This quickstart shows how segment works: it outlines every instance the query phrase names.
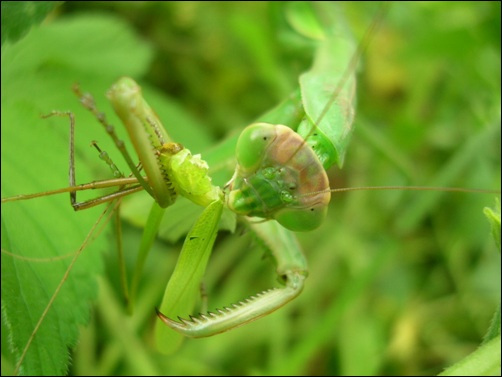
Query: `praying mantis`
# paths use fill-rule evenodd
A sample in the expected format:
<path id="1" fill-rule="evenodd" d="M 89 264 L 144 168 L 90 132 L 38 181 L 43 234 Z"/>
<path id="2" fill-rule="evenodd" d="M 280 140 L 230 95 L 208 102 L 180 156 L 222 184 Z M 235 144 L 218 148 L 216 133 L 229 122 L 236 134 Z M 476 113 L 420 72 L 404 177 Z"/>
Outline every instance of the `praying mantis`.
<path id="1" fill-rule="evenodd" d="M 79 218 L 80 223 L 80 225 L 81 223 L 83 228 L 90 229 L 92 225 L 95 221 L 96 219 L 99 215 L 98 211 L 91 211 L 90 214 L 86 214 L 85 216 L 90 216 L 88 217 L 92 219 L 87 223 L 86 224 L 85 219 Z M 64 236 L 60 235 L 58 239 L 61 240 L 62 245 L 61 245 L 66 252 L 76 250 L 78 247 L 78 245 L 72 245 L 64 244 Z M 62 171 L 64 171 L 68 168 L 65 166 L 67 163 L 66 161 L 62 161 L 62 164 L 61 164 L 50 169 L 57 172 Z M 59 130 L 55 132 L 61 132 L 66 131 L 67 126 L 63 125 L 62 127 L 58 127 L 55 125 L 50 124 L 52 125 L 42 126 L 47 130 L 57 127 L 58 129 Z M 57 148 L 57 146 L 54 146 L 50 144 L 44 146 L 41 153 L 45 153 L 49 154 L 50 153 L 52 148 Z M 27 210 L 31 210 L 29 209 L 32 208 L 32 211 L 37 211 L 37 210 L 43 213 L 44 211 L 48 211 L 50 210 L 45 210 L 41 208 L 39 209 L 34 208 L 34 207 L 29 207 L 30 205 L 35 206 L 37 205 L 35 204 L 28 204 Z M 94 180 L 93 176 L 91 174 L 89 179 L 85 179 L 85 174 L 86 174 L 85 170 L 81 173 L 80 173 L 80 169 L 78 174 L 81 174 L 82 174 L 83 178 L 84 176 L 83 181 L 90 181 Z M 89 254 L 93 252 L 92 249 L 91 244 L 87 249 L 87 244 L 86 247 L 85 253 L 89 253 Z M 66 154 L 66 152 L 62 152 L 62 150 L 58 150 L 56 154 L 58 154 L 58 159 L 60 159 L 60 156 Z M 11 193 L 11 194 L 15 194 L 20 192 L 33 192 L 33 190 L 22 190 Z M 32 262 L 27 264 L 30 266 L 38 262 L 31 260 L 33 261 L 28 260 L 24 262 Z M 108 147 L 104 148 L 105 149 L 111 153 L 112 153 L 113 147 Z M 81 126 L 80 128 L 77 123 L 77 131 L 76 129 L 77 134 L 81 132 Z M 62 184 L 56 185 L 56 187 L 60 187 L 64 186 L 64 180 L 60 183 Z M 60 108 L 60 106 L 53 105 L 52 107 L 48 107 L 49 109 L 54 108 Z M 44 165 L 51 164 L 47 161 L 44 161 L 42 167 L 44 167 Z M 8 180 L 10 179 L 8 178 L 2 177 L 2 182 L 4 182 L 5 182 L 5 179 Z M 79 275 L 77 274 L 81 273 L 74 269 L 73 273 Z M 99 127 L 96 127 L 96 133 L 99 132 L 103 132 L 97 128 Z M 119 159 L 120 158 L 114 157 L 113 158 L 114 161 L 118 161 Z M 93 94 L 94 93 L 100 92 L 97 90 L 92 90 Z M 6 123 L 3 118 L 2 121 L 2 125 L 6 124 Z M 3 134 L 2 137 L 3 142 L 5 142 L 5 138 Z M 319 266 L 318 264 L 317 267 L 322 267 L 322 263 L 321 261 Z M 230 302 L 224 302 L 221 304 L 225 305 L 229 303 Z M 331 218 L 326 221 L 329 222 L 334 220 Z M 56 280 L 60 278 L 59 276 L 55 276 L 54 279 L 57 279 Z M 31 161 L 34 165 L 37 161 Z M 94 242 L 100 242 L 99 238 Z M 37 112 L 34 117 L 39 116 Z M 2 206 L 2 213 L 4 210 L 4 206 Z M 79 242 L 81 242 L 82 238 L 79 238 Z M 2 258 L 6 257 L 2 253 Z M 59 263 L 56 261 L 51 261 L 54 263 Z M 39 334 L 39 336 L 44 336 L 44 334 Z M 87 140 L 92 140 L 93 136 L 92 137 Z M 36 156 L 34 157 L 37 159 L 40 157 Z M 328 271 L 324 271 L 324 273 L 329 273 Z M 237 297 L 233 299 L 238 299 L 241 297 Z M 92 121 L 87 122 L 92 124 Z M 64 199 L 65 202 L 67 202 L 67 199 Z M 4 195 L 2 192 L 2 197 L 4 197 Z M 4 285 L 2 282 L 2 287 L 4 287 Z M 82 132 L 86 132 L 83 129 Z M 366 137 L 370 138 L 370 135 Z M 123 139 L 127 139 L 124 136 Z M 193 146 L 189 148 L 193 149 Z M 98 166 L 99 164 L 99 160 L 97 164 Z M 29 203 L 34 203 L 34 201 L 33 201 Z M 22 206 L 22 203 L 18 205 Z M 5 214 L 5 216 L 10 216 L 6 214 Z M 5 185 L 2 183 L 2 187 L 3 186 Z M 157 108 L 155 110 L 159 111 Z M 48 108 L 44 109 L 46 111 L 47 109 Z M 67 206 L 67 203 L 64 204 Z M 101 141 L 100 139 L 100 143 L 101 145 Z M 41 168 L 39 167 L 39 169 L 43 169 Z M 51 221 L 53 221 L 52 219 L 51 217 Z M 311 266 L 311 270 L 312 272 L 312 268 Z M 2 265 L 4 265 L 3 262 Z M 46 335 L 49 336 L 49 334 Z M 11 122 L 6 122 L 9 123 Z M 13 139 L 8 139 L 11 140 Z M 9 215 L 12 216 L 14 215 Z M 64 215 L 59 215 L 62 216 Z M 252 293 L 254 292 L 249 292 Z"/>

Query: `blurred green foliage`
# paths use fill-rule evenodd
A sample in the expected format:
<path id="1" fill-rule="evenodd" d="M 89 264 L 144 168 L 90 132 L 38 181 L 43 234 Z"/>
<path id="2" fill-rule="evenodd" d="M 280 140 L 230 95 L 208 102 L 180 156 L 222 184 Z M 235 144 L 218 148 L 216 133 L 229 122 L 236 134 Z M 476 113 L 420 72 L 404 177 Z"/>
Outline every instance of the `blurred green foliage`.
<path id="1" fill-rule="evenodd" d="M 493 206 L 493 195 L 383 191 L 334 194 L 328 221 L 317 231 L 299 235 L 309 263 L 310 274 L 303 295 L 280 311 L 249 325 L 210 339 L 187 340 L 177 354 L 170 357 L 157 354 L 150 345 L 155 311 L 181 245 L 158 241 L 147 265 L 134 316 L 126 317 L 118 283 L 113 240 L 102 234 L 108 274 L 100 283 L 100 294 L 89 326 L 82 330 L 78 346 L 72 354 L 71 374 L 383 374 L 436 374 L 473 351 L 481 342 L 500 299 L 500 255 L 496 251 L 482 207 Z M 77 113 L 78 154 L 81 162 L 76 169 L 80 183 L 108 176 L 106 169 L 86 146 L 90 140 L 99 138 L 116 163 L 121 162 L 98 125 L 78 106 L 69 89 L 75 80 L 92 93 L 116 125 L 102 94 L 118 75 L 135 75 L 145 89 L 145 96 L 159 114 L 169 131 L 195 153 L 208 151 L 229 134 L 236 132 L 289 95 L 297 84 L 298 75 L 311 64 L 313 45 L 290 28 L 281 3 L 147 2 L 68 2 L 55 9 L 43 24 L 32 29 L 26 38 L 43 34 L 34 51 L 43 58 L 25 73 L 35 56 L 20 55 L 6 63 L 2 46 L 2 198 L 6 182 L 15 183 L 8 195 L 31 192 L 19 179 L 5 178 L 4 125 L 16 123 L 21 140 L 42 129 L 42 151 L 25 157 L 41 161 L 38 191 L 66 186 L 66 125 L 48 125 L 36 117 L 53 109 L 70 109 Z M 422 3 L 392 3 L 358 66 L 356 130 L 342 170 L 330 169 L 331 186 L 430 185 L 496 189 L 500 187 L 500 3 L 482 2 Z M 207 270 L 206 289 L 211 309 L 232 303 L 274 284 L 275 273 L 243 227 L 234 234 L 221 234 Z M 379 3 L 339 4 L 358 41 L 374 18 Z M 124 244 L 132 265 L 142 230 L 125 222 Z M 92 222 L 100 211 L 76 216 L 70 210 L 52 215 L 63 221 Z M 181 209 L 171 215 L 169 222 L 196 221 L 193 212 Z M 15 104 L 28 118 L 4 118 L 4 107 Z M 106 24 L 120 23 L 122 32 L 109 35 Z M 78 21 L 89 24 L 89 30 L 66 28 Z M 53 151 L 58 165 L 42 161 Z M 40 228 L 60 227 L 52 218 Z M 38 211 L 33 201 L 26 203 L 26 211 Z M 106 27 L 99 31 L 90 26 L 99 21 Z M 117 55 L 116 46 L 126 46 L 125 53 Z M 2 355 L 7 341 L 2 330 Z M 51 209 L 39 209 L 48 218 Z"/>
<path id="2" fill-rule="evenodd" d="M 1 40 L 2 46 L 5 41 L 10 40 L 11 42 L 15 42 L 27 33 L 32 25 L 39 24 L 58 4 L 58 2 L 52 1 L 26 1 L 16 4 L 13 2 L 3 2 L 1 5 Z"/>

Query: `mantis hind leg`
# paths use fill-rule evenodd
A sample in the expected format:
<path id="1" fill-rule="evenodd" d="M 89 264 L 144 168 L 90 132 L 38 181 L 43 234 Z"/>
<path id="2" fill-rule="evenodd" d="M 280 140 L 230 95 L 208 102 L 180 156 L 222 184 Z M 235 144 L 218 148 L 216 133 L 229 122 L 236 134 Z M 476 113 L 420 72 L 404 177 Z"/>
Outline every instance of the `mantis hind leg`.
<path id="1" fill-rule="evenodd" d="M 137 184 L 126 187 L 125 183 L 118 191 L 99 197 L 80 202 L 77 201 L 77 190 L 69 192 L 70 196 L 70 202 L 75 211 L 86 209 L 107 202 L 123 197 L 135 192 L 141 191 L 143 187 Z M 48 114 L 42 116 L 42 118 L 48 118 L 54 116 L 68 117 L 70 122 L 69 149 L 69 188 L 77 187 L 76 180 L 74 136 L 75 136 L 75 118 L 73 113 L 69 111 L 53 111 Z M 123 175 L 118 169 L 105 151 L 100 150 L 95 141 L 92 141 L 91 145 L 95 147 L 100 153 L 100 158 L 110 166 L 117 181 L 115 182 L 110 181 L 111 185 L 121 186 L 121 178 L 125 177 Z M 82 186 L 88 186 L 88 188 L 98 188 L 99 183 L 95 182 L 94 183 L 83 185 Z M 101 181 L 100 183 L 105 183 L 105 181 Z"/>
<path id="2" fill-rule="evenodd" d="M 70 191 L 70 201 L 74 210 L 77 211 L 85 209 L 121 198 L 135 192 L 143 190 L 142 186 L 136 183 L 131 186 L 124 184 L 115 192 L 81 202 L 77 201 L 77 191 Z M 123 249 L 122 234 L 122 228 L 120 218 L 120 203 L 117 203 L 114 216 L 116 240 L 118 259 L 118 267 L 120 271 L 120 282 L 123 295 L 128 306 L 131 307 L 132 301 L 128 283 L 126 266 Z M 74 145 L 75 129 L 75 117 L 73 113 L 68 111 L 53 111 L 50 113 L 42 116 L 42 118 L 47 118 L 53 116 L 67 116 L 70 122 L 69 145 L 69 187 L 76 187 L 75 158 L 75 149 Z M 91 146 L 95 147 L 99 153 L 99 157 L 110 167 L 114 176 L 119 182 L 124 176 L 117 167 L 107 153 L 99 148 L 96 141 L 92 141 Z"/>

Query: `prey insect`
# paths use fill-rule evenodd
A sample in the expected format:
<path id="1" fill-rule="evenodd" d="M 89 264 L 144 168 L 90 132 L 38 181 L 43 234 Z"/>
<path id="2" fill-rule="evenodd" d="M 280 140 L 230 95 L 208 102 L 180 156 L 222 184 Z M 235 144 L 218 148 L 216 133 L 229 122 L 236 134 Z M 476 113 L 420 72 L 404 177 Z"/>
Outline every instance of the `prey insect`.
<path id="1" fill-rule="evenodd" d="M 236 174 L 229 188 L 229 193 L 224 200 L 229 206 L 237 212 L 246 215 L 256 215 L 268 218 L 278 216 L 277 220 L 281 221 L 290 228 L 305 229 L 309 226 L 314 227 L 312 224 L 320 225 L 324 220 L 327 201 L 326 197 L 329 193 L 328 187 L 325 177 L 321 175 L 324 173 L 324 169 L 316 168 L 314 176 L 320 174 L 322 177 L 319 190 L 309 188 L 304 192 L 289 194 L 287 190 L 304 189 L 306 182 L 301 177 L 291 183 L 291 175 L 288 171 L 285 174 L 284 182 L 278 190 L 280 203 L 292 203 L 300 198 L 307 199 L 315 198 L 316 194 L 321 197 L 319 201 L 314 201 L 314 205 L 319 205 L 321 215 L 318 216 L 314 206 L 314 221 L 310 216 L 308 205 L 295 203 L 292 207 L 297 206 L 296 210 L 296 214 L 283 214 L 280 210 L 267 212 L 261 208 L 257 209 L 256 204 L 251 201 L 254 197 L 247 192 L 246 188 L 250 180 L 254 179 L 255 173 L 258 169 L 256 168 L 257 160 L 256 156 L 243 156 L 239 157 L 239 170 Z M 170 325 L 176 327 L 181 331 L 192 336 L 202 336 L 211 335 L 245 323 L 268 313 L 281 305 L 284 301 L 294 297 L 301 291 L 301 286 L 306 270 L 303 257 L 300 253 L 292 258 L 294 275 L 288 276 L 289 271 L 285 272 L 281 271 L 280 267 L 288 265 L 291 261 L 286 258 L 284 250 L 292 251 L 297 246 L 285 246 L 284 244 L 279 247 L 279 254 L 274 254 L 275 258 L 279 265 L 279 274 L 286 277 L 286 288 L 282 290 L 270 292 L 247 305 L 237 308 L 233 311 L 223 312 L 216 316 L 210 316 L 204 317 L 200 320 L 176 322 L 163 317 Z M 152 191 L 156 200 L 164 205 L 169 205 L 170 198 L 169 194 L 170 188 L 170 183 L 166 183 L 166 187 L 162 186 L 162 176 L 172 177 L 171 175 L 181 171 L 176 169 L 172 172 L 162 172 L 159 180 L 151 178 L 151 171 L 157 169 L 142 161 L 143 168 L 146 173 L 147 180 L 143 178 L 146 182 L 146 187 L 142 186 L 148 191 Z M 286 145 L 293 144 L 293 150 L 289 155 L 285 154 L 286 156 L 284 160 L 277 162 L 278 156 L 270 157 L 273 163 L 270 165 L 286 165 L 295 159 L 294 158 L 301 155 L 296 149 L 307 150 L 307 145 L 301 141 L 315 135 L 311 134 L 309 123 L 307 123 L 306 130 L 301 140 L 294 145 L 294 141 Z M 157 137 L 164 140 L 154 147 L 155 153 L 152 155 L 154 160 L 159 160 L 164 153 L 170 154 L 168 147 L 163 147 L 167 138 L 155 126 L 155 121 L 147 117 L 145 121 L 147 128 L 152 131 L 148 137 Z M 272 134 L 272 139 L 281 138 L 283 134 L 292 134 L 286 129 L 280 128 L 272 128 L 260 124 L 247 129 L 243 135 L 256 133 L 261 137 L 267 137 L 269 130 Z M 208 190 L 202 188 L 202 194 L 195 194 L 194 199 L 202 201 L 205 206 L 212 202 L 218 202 L 222 200 L 221 193 L 213 186 L 209 186 Z M 239 149 L 243 152 L 249 150 L 254 151 L 255 154 L 260 156 L 268 152 L 268 146 L 258 146 L 252 145 L 254 138 L 252 135 L 249 137 L 243 136 L 242 147 Z M 275 166 L 266 166 L 267 170 L 263 171 L 263 175 L 265 179 L 275 183 L 281 180 L 283 172 L 278 170 Z M 210 221 L 204 220 L 208 223 L 215 223 L 215 218 L 217 218 L 219 209 L 209 206 L 206 214 L 211 217 Z M 150 150 L 144 146 L 150 142 L 140 141 L 140 135 L 131 136 L 132 140 L 141 143 L 141 152 Z M 189 177 L 189 175 L 179 173 L 179 177 L 171 180 L 176 184 L 183 178 Z M 196 240 L 202 238 L 199 233 L 195 235 L 189 235 L 186 240 Z M 179 187 L 177 191 L 184 191 L 187 196 L 194 195 L 191 189 L 187 190 Z M 117 92 L 121 95 L 131 91 L 130 88 L 122 88 Z M 128 107 L 124 106 L 125 117 L 134 112 Z M 204 164 L 201 162 L 192 164 L 192 158 L 188 157 L 189 164 L 199 166 Z M 311 119 L 313 123 L 323 121 L 322 117 Z M 157 183 L 163 187 L 158 189 L 165 192 L 159 194 L 156 188 Z M 271 300 L 270 307 L 259 303 L 261 302 L 268 301 Z M 215 230 L 208 230 L 208 238 L 210 239 Z M 168 313 L 169 316 L 178 314 L 183 315 L 180 311 L 173 313 Z M 299 213 L 301 215 L 305 214 L 305 219 L 297 218 Z M 247 308 L 251 308 L 251 313 L 248 318 L 244 314 L 249 314 Z M 141 110 L 140 115 L 149 114 L 147 111 Z M 257 187 L 256 183 L 252 182 L 251 188 Z M 335 154 L 331 152 L 326 154 L 331 157 Z M 346 54 L 353 55 L 353 49 Z M 329 102 L 324 99 L 323 103 L 324 105 Z M 130 170 L 134 171 L 134 162 Z M 176 157 L 179 152 L 171 154 Z M 209 194 L 213 189 L 215 194 Z M 246 206 L 250 207 L 251 211 L 247 210 Z M 319 191 L 314 195 L 312 191 Z M 304 161 L 296 164 L 304 164 Z M 273 198 L 270 200 L 277 200 L 277 198 Z M 166 304 L 169 306 L 169 299 Z M 129 82 L 130 86 L 135 86 Z M 200 172 L 202 170 L 192 170 Z M 161 306 L 161 311 L 165 311 Z M 310 97 L 307 93 L 306 97 Z M 267 119 L 259 119 L 262 121 Z M 262 190 L 270 192 L 265 189 Z"/>

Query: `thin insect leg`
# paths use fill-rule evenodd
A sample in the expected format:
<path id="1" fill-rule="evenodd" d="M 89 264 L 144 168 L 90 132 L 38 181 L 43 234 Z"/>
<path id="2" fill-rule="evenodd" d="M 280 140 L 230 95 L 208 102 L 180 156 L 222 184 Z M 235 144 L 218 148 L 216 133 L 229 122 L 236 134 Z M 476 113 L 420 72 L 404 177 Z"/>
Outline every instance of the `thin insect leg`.
<path id="1" fill-rule="evenodd" d="M 45 119 L 52 116 L 68 116 L 70 121 L 69 150 L 69 186 L 75 186 L 76 184 L 75 172 L 74 149 L 74 138 L 75 118 L 73 113 L 68 111 L 63 112 L 61 111 L 52 111 L 52 112 L 41 117 Z M 76 192 L 70 192 L 70 198 L 71 204 L 75 209 L 76 199 Z"/>
<path id="2" fill-rule="evenodd" d="M 115 227 L 116 232 L 115 233 L 117 245 L 117 252 L 120 277 L 120 283 L 126 304 L 128 305 L 130 300 L 130 296 L 128 284 L 126 264 L 124 256 L 123 248 L 122 229 L 120 217 L 120 205 L 117 205 L 114 217 Z M 123 173 L 120 171 L 106 151 L 101 150 L 96 141 L 92 141 L 91 146 L 95 147 L 99 153 L 99 157 L 110 167 L 115 177 L 124 177 Z M 135 191 L 128 191 L 128 189 L 122 190 L 126 186 L 121 186 L 118 192 L 131 193 Z M 139 190 L 143 189 L 141 185 L 133 187 Z M 94 204 L 100 204 L 99 202 Z"/>
<path id="3" fill-rule="evenodd" d="M 115 231 L 117 246 L 117 252 L 119 268 L 120 278 L 120 282 L 126 305 L 128 305 L 130 298 L 128 283 L 126 264 L 124 256 L 123 247 L 122 229 L 120 217 L 120 206 L 117 206 L 114 217 L 115 227 L 116 233 Z M 113 162 L 109 156 L 106 151 L 101 150 L 96 141 L 92 141 L 90 146 L 94 146 L 98 150 L 100 158 L 107 163 L 107 164 L 111 169 L 115 177 L 123 177 L 123 175 L 118 168 Z M 140 187 L 142 190 L 142 186 L 137 186 Z"/>
<path id="4" fill-rule="evenodd" d="M 117 246 L 117 251 L 119 268 L 120 278 L 120 282 L 126 305 L 129 305 L 130 295 L 128 283 L 126 264 L 124 255 L 123 246 L 122 228 L 120 216 L 120 205 L 118 205 L 114 217 L 115 227 L 116 233 L 115 231 Z"/>
<path id="5" fill-rule="evenodd" d="M 129 187 L 122 185 L 119 190 L 111 194 L 97 198 L 88 200 L 84 202 L 77 202 L 76 197 L 76 191 L 70 192 L 71 203 L 73 208 L 77 211 L 93 207 L 142 190 L 144 188 L 140 185 Z M 119 207 L 117 207 L 115 218 L 117 240 L 118 256 L 121 279 L 121 284 L 126 302 L 129 300 L 129 295 L 124 255 L 123 256 L 122 237 Z M 74 145 L 75 121 L 74 114 L 70 112 L 62 112 L 55 111 L 42 117 L 46 118 L 50 116 L 68 116 L 70 120 L 70 144 L 69 159 L 70 163 L 69 170 L 69 181 L 70 186 L 75 186 L 76 175 L 75 170 Z M 95 147 L 99 153 L 99 157 L 111 168 L 115 178 L 123 178 L 124 176 L 109 156 L 106 151 L 101 150 L 96 141 L 92 141 L 90 145 Z"/>
<path id="6" fill-rule="evenodd" d="M 74 92 L 80 100 L 84 107 L 91 111 L 97 119 L 104 127 L 106 131 L 110 136 L 126 161 L 132 172 L 139 182 L 152 197 L 154 197 L 153 191 L 148 183 L 141 175 L 138 170 L 130 155 L 126 150 L 124 142 L 118 138 L 118 137 L 113 126 L 107 122 L 105 114 L 98 110 L 95 104 L 94 98 L 88 93 L 82 93 L 77 83 L 73 87 Z"/>
<path id="7" fill-rule="evenodd" d="M 130 195 L 130 194 L 142 191 L 144 189 L 141 185 L 138 185 L 126 188 L 125 188 L 110 194 L 83 202 L 76 203 L 73 208 L 77 211 L 93 207 L 116 199 Z"/>
<path id="8" fill-rule="evenodd" d="M 106 151 L 101 150 L 96 141 L 93 140 L 91 143 L 91 146 L 95 147 L 99 153 L 99 157 L 109 166 L 112 171 L 113 175 L 117 178 L 124 177 L 123 173 L 120 171 Z"/>
<path id="9" fill-rule="evenodd" d="M 78 202 L 76 195 L 77 194 L 76 190 L 70 191 L 70 202 L 75 211 L 86 209 L 130 194 L 136 192 L 140 191 L 144 188 L 141 186 L 136 186 L 125 188 L 121 187 L 117 192 L 107 195 L 82 202 Z M 69 153 L 69 187 L 75 187 L 76 185 L 75 160 L 74 153 L 75 118 L 73 113 L 68 111 L 53 111 L 50 113 L 41 117 L 46 118 L 53 116 L 68 116 L 70 120 Z M 122 176 L 107 154 L 99 149 L 95 142 L 91 143 L 97 148 L 100 153 L 100 158 L 104 160 L 114 170 L 116 175 L 117 171 Z"/>
<path id="10" fill-rule="evenodd" d="M 44 196 L 48 196 L 67 192 L 70 193 L 79 191 L 100 189 L 120 186 L 124 186 L 133 184 L 137 183 L 137 179 L 134 177 L 130 178 L 109 179 L 109 180 L 96 181 L 89 183 L 66 187 L 54 190 L 31 194 L 23 194 L 5 198 L 2 198 L 1 203 L 3 203 L 21 200 L 26 200 Z M 109 201 L 105 200 L 101 202 Z"/>

